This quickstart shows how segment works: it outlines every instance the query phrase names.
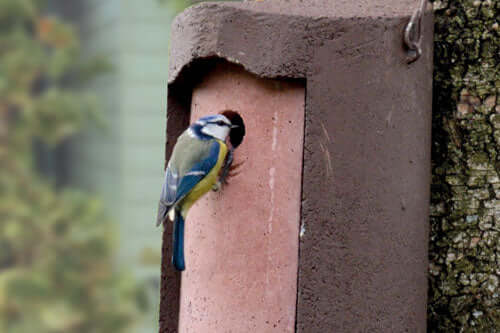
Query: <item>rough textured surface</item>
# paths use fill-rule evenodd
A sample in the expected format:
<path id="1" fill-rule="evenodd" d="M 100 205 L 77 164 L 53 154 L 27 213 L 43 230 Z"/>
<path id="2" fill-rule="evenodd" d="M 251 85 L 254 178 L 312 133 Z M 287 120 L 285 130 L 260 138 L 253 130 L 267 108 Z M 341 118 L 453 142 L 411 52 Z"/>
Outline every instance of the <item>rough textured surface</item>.
<path id="1" fill-rule="evenodd" d="M 178 316 L 180 301 L 180 292 L 181 274 L 173 269 L 171 261 L 172 255 L 172 225 L 170 222 L 163 233 L 162 246 L 162 256 L 160 302 L 159 327 L 161 333 L 170 333 L 177 332 L 178 322 Z"/>
<path id="2" fill-rule="evenodd" d="M 299 297 L 296 332 L 425 332 L 426 312 L 426 282 L 430 172 L 430 151 L 432 55 L 431 43 L 432 38 L 431 19 L 427 18 L 424 56 L 410 67 L 400 62 L 404 55 L 400 45 L 400 28 L 371 22 L 368 26 L 350 27 L 343 36 L 318 49 L 315 58 L 319 70 L 308 81 L 304 165 L 302 218 L 304 233 L 300 245 L 299 274 Z"/>
<path id="3" fill-rule="evenodd" d="M 305 90 L 303 83 L 258 78 L 244 70 L 239 66 L 223 63 L 205 77 L 203 81 L 194 88 L 191 110 L 191 120 L 226 109 L 236 110 L 243 117 L 247 133 L 242 144 L 236 149 L 234 165 L 242 164 L 237 170 L 239 174 L 229 179 L 230 184 L 218 193 L 211 192 L 199 200 L 191 209 L 186 221 L 185 249 L 186 253 L 186 271 L 182 273 L 181 300 L 179 328 L 180 332 L 294 332 L 297 288 L 298 242 L 300 212 Z"/>
<path id="4" fill-rule="evenodd" d="M 498 331 L 500 324 L 500 300 L 499 295 L 500 265 L 500 181 L 499 177 L 500 165 L 499 153 L 500 137 L 500 64 L 499 60 L 500 42 L 499 26 L 500 1 L 461 1 L 436 1 L 435 53 L 433 141 L 433 161 L 429 309 L 429 330 L 433 332 L 489 332 Z"/>
<path id="5" fill-rule="evenodd" d="M 399 1 L 384 1 L 397 15 L 376 17 L 378 1 L 364 8 L 350 2 L 342 9 L 318 0 L 313 6 L 298 2 L 289 7 L 267 1 L 264 7 L 254 3 L 232 4 L 204 4 L 191 8 L 178 17 L 173 26 L 173 43 L 169 83 L 169 116 L 179 112 L 189 114 L 190 100 L 174 93 L 191 89 L 213 65 L 211 58 L 218 57 L 240 64 L 250 72 L 268 78 L 285 77 L 306 79 L 306 115 L 302 208 L 303 233 L 300 242 L 298 297 L 296 320 L 296 332 L 405 332 L 425 332 L 426 318 L 428 212 L 429 208 L 432 47 L 432 17 L 425 18 L 424 54 L 420 60 L 410 66 L 405 63 L 406 56 L 402 44 L 402 32 L 415 6 Z M 174 141 L 178 125 L 169 118 L 167 131 L 171 146 Z M 162 310 L 167 307 L 169 302 L 163 301 Z"/>
<path id="6" fill-rule="evenodd" d="M 343 35 L 351 26 L 364 25 L 367 30 L 373 30 L 377 26 L 396 26 L 402 30 L 410 15 L 417 6 L 415 0 L 391 0 L 335 1 L 335 6 L 329 0 L 290 1 L 271 0 L 260 2 L 250 2 L 204 3 L 191 7 L 176 17 L 172 25 L 172 46 L 169 67 L 169 84 L 174 83 L 191 64 L 194 59 L 218 57 L 243 65 L 247 70 L 263 77 L 281 77 L 304 78 L 314 71 L 312 57 L 319 48 Z"/>
<path id="7" fill-rule="evenodd" d="M 171 261 L 173 249 L 172 248 L 173 224 L 169 223 L 164 226 L 162 245 L 162 255 L 161 278 L 159 328 L 160 333 L 173 333 L 178 331 L 178 319 L 180 300 L 180 292 L 181 274 L 174 269 Z M 191 90 L 187 91 L 173 87 L 169 90 L 168 97 L 168 131 L 166 147 L 167 158 L 171 154 L 177 138 L 189 124 L 189 114 L 183 107 L 190 98 Z"/>

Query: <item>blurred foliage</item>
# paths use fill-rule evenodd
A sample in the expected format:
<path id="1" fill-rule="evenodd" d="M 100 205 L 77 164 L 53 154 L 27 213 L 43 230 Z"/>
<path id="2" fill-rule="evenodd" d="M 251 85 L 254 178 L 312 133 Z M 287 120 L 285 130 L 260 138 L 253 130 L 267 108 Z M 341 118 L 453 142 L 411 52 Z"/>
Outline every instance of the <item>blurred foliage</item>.
<path id="1" fill-rule="evenodd" d="M 157 0 L 159 3 L 167 6 L 171 9 L 173 13 L 178 13 L 180 12 L 189 6 L 193 4 L 193 1 L 189 0 Z"/>
<path id="2" fill-rule="evenodd" d="M 85 62 L 79 58 L 79 41 L 71 26 L 54 17 L 44 15 L 46 3 L 41 0 L 0 0 L 0 169 L 0 306 L 0 332 L 20 333 L 25 332 L 51 333 L 68 332 L 126 332 L 145 305 L 143 289 L 137 286 L 133 279 L 112 265 L 115 232 L 99 201 L 83 193 L 68 189 L 57 189 L 36 172 L 33 160 L 33 142 L 38 141 L 55 148 L 85 126 L 100 120 L 95 97 L 77 92 L 77 85 L 107 68 L 106 61 L 98 58 Z"/>
<path id="3" fill-rule="evenodd" d="M 171 8 L 171 9 L 174 13 L 178 13 L 190 6 L 199 3 L 204 2 L 233 1 L 237 2 L 238 1 L 245 1 L 243 0 L 158 0 L 160 3 L 165 4 Z M 260 0 L 253 0 L 256 1 L 262 1 Z"/>

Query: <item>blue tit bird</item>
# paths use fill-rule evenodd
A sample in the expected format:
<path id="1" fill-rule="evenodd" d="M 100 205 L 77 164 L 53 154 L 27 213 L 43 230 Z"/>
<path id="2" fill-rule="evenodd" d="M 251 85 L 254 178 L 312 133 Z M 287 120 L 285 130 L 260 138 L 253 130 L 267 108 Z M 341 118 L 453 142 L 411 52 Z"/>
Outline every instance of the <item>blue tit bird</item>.
<path id="1" fill-rule="evenodd" d="M 165 177 L 160 199 L 157 220 L 157 226 L 163 223 L 169 218 L 174 222 L 173 243 L 173 254 L 172 261 L 175 268 L 180 271 L 185 270 L 184 249 L 184 223 L 189 209 L 198 199 L 214 187 L 218 189 L 217 177 L 221 169 L 229 168 L 225 163 L 228 150 L 225 141 L 231 129 L 238 126 L 233 125 L 228 118 L 223 115 L 219 114 L 200 118 L 180 135 L 175 145 L 165 172 Z"/>

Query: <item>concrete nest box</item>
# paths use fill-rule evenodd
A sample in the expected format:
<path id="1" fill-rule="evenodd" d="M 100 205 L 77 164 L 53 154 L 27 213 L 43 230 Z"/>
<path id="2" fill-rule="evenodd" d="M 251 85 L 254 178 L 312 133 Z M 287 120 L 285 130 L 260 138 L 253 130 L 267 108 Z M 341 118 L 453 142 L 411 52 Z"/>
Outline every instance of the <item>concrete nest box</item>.
<path id="1" fill-rule="evenodd" d="M 246 135 L 235 153 L 235 163 L 242 162 L 239 173 L 221 193 L 210 193 L 194 206 L 186 222 L 186 270 L 182 275 L 171 268 L 171 227 L 166 227 L 164 234 L 160 321 L 160 332 L 361 332 L 426 332 L 427 256 L 430 170 L 432 83 L 432 13 L 427 9 L 423 22 L 423 54 L 417 62 L 407 64 L 402 32 L 418 4 L 416 0 L 356 1 L 290 1 L 231 2 L 203 3 L 188 9 L 177 17 L 172 26 L 172 42 L 168 85 L 167 160 L 178 136 L 192 120 L 204 115 L 234 110 L 245 124 Z"/>

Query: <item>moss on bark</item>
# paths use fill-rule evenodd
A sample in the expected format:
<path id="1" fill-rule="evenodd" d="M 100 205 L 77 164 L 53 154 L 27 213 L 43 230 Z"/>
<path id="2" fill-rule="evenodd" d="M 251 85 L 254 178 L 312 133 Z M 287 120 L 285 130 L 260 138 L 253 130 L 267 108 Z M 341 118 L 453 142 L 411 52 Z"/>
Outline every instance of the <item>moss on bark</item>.
<path id="1" fill-rule="evenodd" d="M 431 222 L 429 307 L 428 326 L 430 332 L 494 332 L 500 327 L 500 239 L 500 155 L 500 0 L 450 0 L 446 1 L 434 1 L 435 15 L 435 71 L 434 75 L 433 166 Z"/>

